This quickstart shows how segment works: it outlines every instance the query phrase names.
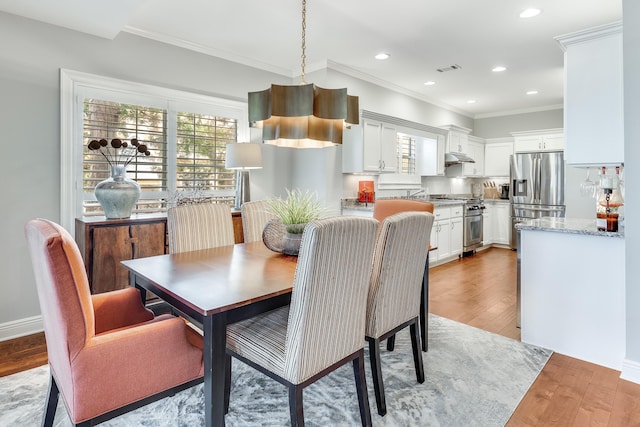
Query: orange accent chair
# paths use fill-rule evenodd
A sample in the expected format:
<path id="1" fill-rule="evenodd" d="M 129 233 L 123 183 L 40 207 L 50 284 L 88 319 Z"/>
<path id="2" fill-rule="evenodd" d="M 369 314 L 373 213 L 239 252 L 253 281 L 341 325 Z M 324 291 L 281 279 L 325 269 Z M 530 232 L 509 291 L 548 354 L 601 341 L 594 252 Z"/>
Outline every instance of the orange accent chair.
<path id="1" fill-rule="evenodd" d="M 83 260 L 75 242 L 68 232 L 59 225 L 48 220 L 36 219 L 25 224 L 25 233 L 34 271 L 45 332 L 51 378 L 42 424 L 47 427 L 53 425 L 58 399 L 61 394 L 73 425 L 89 426 L 102 422 L 202 382 L 203 369 L 202 338 L 181 319 L 167 314 L 154 317 L 153 313 L 144 307 L 138 289 L 131 288 L 91 295 Z"/>
<path id="2" fill-rule="evenodd" d="M 373 213 L 373 217 L 379 221 L 381 227 L 385 218 L 392 215 L 403 212 L 411 211 L 428 212 L 433 214 L 434 210 L 434 204 L 430 202 L 406 199 L 383 199 L 375 201 Z M 422 295 L 421 300 L 420 319 L 421 327 L 422 349 L 426 352 L 428 348 L 428 340 L 427 317 L 425 314 L 428 310 L 428 295 Z M 428 289 L 428 281 L 429 259 L 427 255 L 423 278 L 424 286 Z M 387 339 L 387 347 L 388 351 L 393 351 L 395 340 L 395 334 Z M 431 244 L 428 248 L 431 249 Z"/>
<path id="3" fill-rule="evenodd" d="M 412 211 L 423 211 L 433 213 L 434 209 L 434 206 L 432 202 L 421 201 L 406 199 L 384 199 L 382 200 L 377 200 L 374 205 L 373 217 L 381 223 L 387 217 L 401 212 Z"/>

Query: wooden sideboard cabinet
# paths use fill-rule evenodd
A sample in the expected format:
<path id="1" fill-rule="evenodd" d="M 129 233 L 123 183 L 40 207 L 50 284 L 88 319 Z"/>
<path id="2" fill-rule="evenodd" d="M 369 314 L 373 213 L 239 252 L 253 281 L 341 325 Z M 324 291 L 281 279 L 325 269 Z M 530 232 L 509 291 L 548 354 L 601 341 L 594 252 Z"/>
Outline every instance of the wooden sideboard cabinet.
<path id="1" fill-rule="evenodd" d="M 129 272 L 120 265 L 120 261 L 163 254 L 168 252 L 166 216 L 162 215 L 148 216 L 139 215 L 128 219 L 108 220 L 103 217 L 77 218 L 75 228 L 76 240 L 83 257 L 91 290 L 93 294 L 129 287 Z"/>
<path id="2" fill-rule="evenodd" d="M 157 214 L 155 215 L 136 215 L 128 219 L 112 219 L 108 220 L 103 217 L 95 217 L 77 218 L 75 226 L 75 238 L 83 258 L 89 281 L 90 289 L 93 294 L 129 287 L 129 272 L 120 265 L 120 261 L 164 254 L 168 252 L 167 222 L 166 215 Z M 243 232 L 240 212 L 232 212 L 235 242 L 239 243 L 243 242 Z"/>

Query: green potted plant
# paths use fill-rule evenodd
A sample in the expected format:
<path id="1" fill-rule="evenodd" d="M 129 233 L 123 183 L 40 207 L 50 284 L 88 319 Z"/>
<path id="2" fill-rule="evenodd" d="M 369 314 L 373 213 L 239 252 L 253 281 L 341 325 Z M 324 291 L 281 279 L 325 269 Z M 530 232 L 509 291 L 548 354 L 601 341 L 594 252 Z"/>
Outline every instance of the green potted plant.
<path id="1" fill-rule="evenodd" d="M 283 240 L 283 253 L 290 255 L 298 255 L 302 234 L 307 223 L 316 219 L 320 218 L 324 210 L 317 198 L 315 193 L 295 189 L 291 191 L 287 189 L 287 196 L 285 199 L 281 198 L 276 198 L 269 201 L 269 206 L 273 212 L 283 224 L 286 230 Z"/>

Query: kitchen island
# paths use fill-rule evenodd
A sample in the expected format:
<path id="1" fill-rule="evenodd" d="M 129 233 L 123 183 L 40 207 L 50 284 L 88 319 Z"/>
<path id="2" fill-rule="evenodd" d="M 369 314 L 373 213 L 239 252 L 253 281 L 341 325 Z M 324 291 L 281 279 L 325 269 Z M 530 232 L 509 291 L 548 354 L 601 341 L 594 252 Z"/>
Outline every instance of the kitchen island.
<path id="1" fill-rule="evenodd" d="M 521 327 L 521 341 L 550 349 L 556 352 L 618 370 L 622 370 L 625 352 L 625 241 L 623 232 L 611 233 L 597 230 L 595 220 L 563 218 L 541 218 L 516 225 L 519 231 L 518 252 L 518 278 Z"/>

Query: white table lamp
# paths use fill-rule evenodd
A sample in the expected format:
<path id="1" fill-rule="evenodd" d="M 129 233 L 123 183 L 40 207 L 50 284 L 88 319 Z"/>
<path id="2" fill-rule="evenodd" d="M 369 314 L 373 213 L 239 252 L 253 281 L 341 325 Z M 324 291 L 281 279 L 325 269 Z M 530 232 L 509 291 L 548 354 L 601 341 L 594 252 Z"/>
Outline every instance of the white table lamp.
<path id="1" fill-rule="evenodd" d="M 262 168 L 262 157 L 261 144 L 257 143 L 235 143 L 226 145 L 226 153 L 225 168 L 237 170 L 236 181 L 236 187 L 235 208 L 239 209 L 242 204 L 250 200 L 250 183 L 248 170 Z"/>

